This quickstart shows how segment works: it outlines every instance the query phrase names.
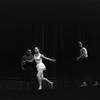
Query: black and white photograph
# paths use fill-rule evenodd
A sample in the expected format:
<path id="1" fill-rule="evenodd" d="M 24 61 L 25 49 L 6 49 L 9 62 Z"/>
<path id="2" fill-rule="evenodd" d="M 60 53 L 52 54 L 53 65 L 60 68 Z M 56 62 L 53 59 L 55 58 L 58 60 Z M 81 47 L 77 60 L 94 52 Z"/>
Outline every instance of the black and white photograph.
<path id="1" fill-rule="evenodd" d="M 1 51 L 0 60 L 0 100 L 48 100 L 99 100 L 100 86 L 100 32 L 100 0 L 1 0 L 0 3 L 0 53 Z"/>

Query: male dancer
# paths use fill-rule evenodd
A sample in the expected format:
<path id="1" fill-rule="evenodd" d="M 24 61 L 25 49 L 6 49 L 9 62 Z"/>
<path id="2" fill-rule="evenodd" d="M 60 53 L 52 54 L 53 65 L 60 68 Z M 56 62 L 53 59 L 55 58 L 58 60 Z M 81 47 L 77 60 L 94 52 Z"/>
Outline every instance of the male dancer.
<path id="1" fill-rule="evenodd" d="M 81 48 L 80 51 L 80 56 L 76 58 L 78 59 L 76 60 L 82 60 L 82 65 L 84 62 L 85 64 L 88 56 L 87 49 L 84 47 L 83 46 L 82 42 L 79 42 L 79 47 Z M 87 86 L 87 84 L 85 80 L 81 86 L 80 84 L 81 87 L 86 86 Z M 84 69 L 85 68 L 82 68 L 83 72 L 83 73 L 81 73 L 85 75 L 85 74 L 84 71 L 85 72 Z M 84 65 L 84 67 L 85 67 L 85 66 Z M 82 76 L 83 76 L 84 75 L 82 75 Z"/>
<path id="2" fill-rule="evenodd" d="M 23 86 L 24 90 L 27 84 L 27 82 L 29 82 L 31 87 L 32 87 L 31 89 L 33 89 L 33 82 L 34 78 L 35 70 L 34 72 L 35 64 L 33 62 L 29 62 L 26 60 L 30 60 L 33 59 L 34 56 L 31 54 L 31 49 L 28 49 L 26 53 L 22 58 L 21 64 L 22 70 L 24 71 L 24 75 Z"/>

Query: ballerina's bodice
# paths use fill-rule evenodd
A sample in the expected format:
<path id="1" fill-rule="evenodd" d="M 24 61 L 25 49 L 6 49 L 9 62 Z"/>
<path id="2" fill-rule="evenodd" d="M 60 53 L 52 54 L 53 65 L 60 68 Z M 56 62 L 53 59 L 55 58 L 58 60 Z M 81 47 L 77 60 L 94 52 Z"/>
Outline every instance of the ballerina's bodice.
<path id="1" fill-rule="evenodd" d="M 42 55 L 40 53 L 38 56 L 34 55 L 34 58 L 37 64 L 40 64 L 38 63 L 42 62 Z"/>

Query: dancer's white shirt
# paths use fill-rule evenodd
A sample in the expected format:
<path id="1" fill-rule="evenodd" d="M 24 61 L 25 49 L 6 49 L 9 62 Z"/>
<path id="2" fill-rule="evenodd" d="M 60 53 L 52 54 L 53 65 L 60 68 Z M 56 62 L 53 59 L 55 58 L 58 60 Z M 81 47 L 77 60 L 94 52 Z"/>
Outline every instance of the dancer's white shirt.
<path id="1" fill-rule="evenodd" d="M 84 57 L 88 57 L 88 55 L 87 51 L 85 47 L 83 47 L 80 51 L 80 55 L 84 53 Z"/>
<path id="2" fill-rule="evenodd" d="M 46 69 L 46 67 L 42 61 L 42 54 L 38 53 L 40 54 L 38 56 L 34 55 L 34 58 L 36 62 L 36 65 L 37 69 Z"/>

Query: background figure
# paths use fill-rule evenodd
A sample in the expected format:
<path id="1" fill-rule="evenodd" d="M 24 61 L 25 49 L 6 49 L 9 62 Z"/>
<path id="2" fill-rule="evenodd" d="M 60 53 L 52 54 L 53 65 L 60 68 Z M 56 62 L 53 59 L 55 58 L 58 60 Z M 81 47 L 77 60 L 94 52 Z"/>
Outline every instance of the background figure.
<path id="1" fill-rule="evenodd" d="M 33 88 L 33 83 L 35 71 L 34 68 L 35 65 L 34 62 L 28 62 L 29 59 L 30 61 L 33 57 L 33 55 L 31 53 L 31 49 L 28 49 L 26 53 L 22 58 L 21 65 L 23 72 L 24 70 L 24 75 L 23 86 L 24 90 L 26 88 L 28 81 L 32 90 Z"/>
<path id="2" fill-rule="evenodd" d="M 36 62 L 37 73 L 37 77 L 39 84 L 39 88 L 37 89 L 41 90 L 42 88 L 42 81 L 44 80 L 50 83 L 52 88 L 53 86 L 53 82 L 49 81 L 48 79 L 44 77 L 44 73 L 43 75 L 44 70 L 46 70 L 46 67 L 42 61 L 42 58 L 49 60 L 54 62 L 55 60 L 56 59 L 51 59 L 47 57 L 46 57 L 42 54 L 40 53 L 40 49 L 37 47 L 35 47 L 34 50 L 35 51 L 34 58 Z"/>
<path id="3" fill-rule="evenodd" d="M 87 80 L 87 77 L 90 77 L 88 76 L 89 74 L 88 75 L 89 71 L 87 67 L 88 65 L 87 60 L 88 56 L 87 49 L 84 47 L 83 46 L 82 42 L 79 42 L 78 44 L 80 48 L 80 56 L 76 58 L 78 59 L 76 60 L 79 60 L 79 73 L 80 75 L 78 76 L 81 76 L 81 81 L 82 79 L 83 83 L 81 86 L 87 86 L 87 84 L 85 80 Z"/>
<path id="4" fill-rule="evenodd" d="M 85 58 L 89 57 L 88 56 L 87 49 L 84 47 L 83 46 L 82 42 L 79 42 L 79 47 L 81 48 L 80 51 L 80 55 L 81 56 L 77 57 L 77 60 Z"/>

